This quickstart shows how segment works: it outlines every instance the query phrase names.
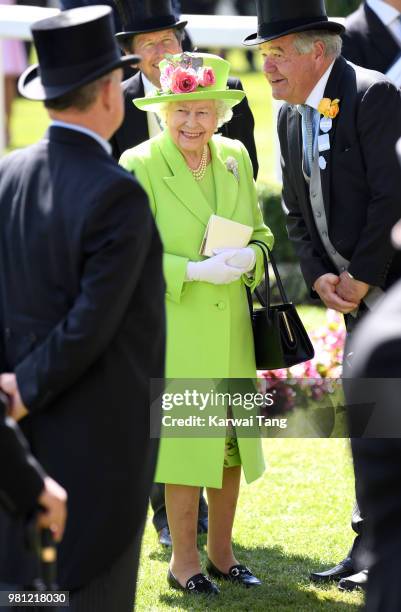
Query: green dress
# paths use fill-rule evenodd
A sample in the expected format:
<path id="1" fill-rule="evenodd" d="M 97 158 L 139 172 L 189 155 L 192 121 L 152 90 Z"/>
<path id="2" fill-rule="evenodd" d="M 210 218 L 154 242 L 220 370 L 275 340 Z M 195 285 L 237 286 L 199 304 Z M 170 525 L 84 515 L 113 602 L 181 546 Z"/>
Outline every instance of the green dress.
<path id="1" fill-rule="evenodd" d="M 252 238 L 260 240 L 272 248 L 273 236 L 264 224 L 258 202 L 249 155 L 241 142 L 214 135 L 209 143 L 212 159 L 210 169 L 215 186 L 214 202 L 207 201 L 205 194 L 209 192 L 210 184 L 200 186 L 193 177 L 182 156 L 167 131 L 123 153 L 120 163 L 128 170 L 133 172 L 147 193 L 164 248 L 164 272 L 166 283 L 167 342 L 166 359 L 166 378 L 171 379 L 211 379 L 218 382 L 222 379 L 251 379 L 256 377 L 253 337 L 245 288 L 246 283 L 253 289 L 262 278 L 263 264 L 259 249 L 255 248 L 257 260 L 253 279 L 246 277 L 227 285 L 215 285 L 203 282 L 185 282 L 187 262 L 205 259 L 198 253 L 210 215 L 214 213 L 241 223 L 255 227 Z M 225 435 L 214 437 L 168 437 L 163 426 L 155 482 L 221 488 L 225 453 Z M 246 480 L 250 482 L 261 476 L 265 468 L 260 437 L 242 436 L 238 427 L 236 431 L 242 466 Z M 228 407 L 222 407 L 219 415 L 225 418 Z M 233 406 L 234 418 L 237 410 Z"/>

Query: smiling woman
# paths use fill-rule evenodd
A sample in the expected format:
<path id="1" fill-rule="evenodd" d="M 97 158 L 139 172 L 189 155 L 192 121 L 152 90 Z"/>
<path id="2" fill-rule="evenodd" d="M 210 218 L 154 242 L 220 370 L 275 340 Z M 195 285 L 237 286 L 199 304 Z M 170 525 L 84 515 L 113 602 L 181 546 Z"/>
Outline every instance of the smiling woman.
<path id="1" fill-rule="evenodd" d="M 258 203 L 251 162 L 247 151 L 240 141 L 213 134 L 218 126 L 230 117 L 232 107 L 243 99 L 245 92 L 226 88 L 230 63 L 214 55 L 193 53 L 168 57 L 160 63 L 161 89 L 151 96 L 133 100 L 140 109 L 161 112 L 166 127 L 161 134 L 125 152 L 120 163 L 135 175 L 147 192 L 164 248 L 164 272 L 166 283 L 167 342 L 166 377 L 177 379 L 202 379 L 256 378 L 256 371 L 252 331 L 245 286 L 256 287 L 262 275 L 262 254 L 244 242 L 234 249 L 221 249 L 209 258 L 200 254 L 202 241 L 211 216 L 216 215 L 250 227 L 251 240 L 259 239 L 271 248 L 273 240 L 270 230 L 264 225 Z M 222 437 L 196 437 L 190 427 L 175 437 L 167 434 L 163 427 L 155 481 L 165 483 L 167 515 L 173 544 L 173 555 L 168 575 L 169 585 L 193 593 L 218 594 L 218 588 L 202 573 L 196 544 L 199 486 L 207 486 L 209 504 L 208 571 L 210 575 L 250 586 L 259 585 L 260 581 L 235 559 L 231 545 L 231 534 L 242 466 L 247 482 L 251 482 L 263 474 L 264 464 L 259 436 L 235 437 L 235 432 L 224 432 Z M 222 406 L 220 417 L 227 417 L 227 409 L 236 418 L 237 407 Z"/>

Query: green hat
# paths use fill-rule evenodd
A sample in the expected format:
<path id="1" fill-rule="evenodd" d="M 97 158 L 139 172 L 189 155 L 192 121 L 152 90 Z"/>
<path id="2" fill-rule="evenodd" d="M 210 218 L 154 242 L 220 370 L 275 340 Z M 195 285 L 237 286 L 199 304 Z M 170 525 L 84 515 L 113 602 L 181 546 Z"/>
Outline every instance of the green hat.
<path id="1" fill-rule="evenodd" d="M 201 100 L 224 100 L 228 105 L 233 106 L 239 103 L 245 96 L 245 91 L 227 88 L 227 80 L 229 75 L 230 63 L 216 55 L 204 53 L 179 53 L 181 54 L 167 56 L 159 64 L 161 76 L 161 88 L 151 95 L 133 100 L 134 104 L 141 110 L 152 111 L 156 110 L 159 105 L 169 102 L 188 100 L 192 101 Z"/>

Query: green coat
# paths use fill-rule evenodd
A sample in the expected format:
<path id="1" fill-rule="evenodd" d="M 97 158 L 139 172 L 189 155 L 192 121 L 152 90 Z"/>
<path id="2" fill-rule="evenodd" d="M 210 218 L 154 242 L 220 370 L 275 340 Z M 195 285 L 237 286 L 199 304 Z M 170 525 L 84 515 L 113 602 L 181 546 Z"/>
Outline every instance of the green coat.
<path id="1" fill-rule="evenodd" d="M 199 250 L 210 215 L 214 213 L 255 228 L 252 238 L 262 240 L 271 248 L 273 240 L 270 230 L 264 225 L 258 202 L 249 155 L 241 142 L 214 135 L 210 142 L 212 166 L 216 190 L 217 211 L 211 208 L 167 131 L 123 153 L 120 162 L 126 169 L 134 173 L 149 196 L 150 203 L 164 246 L 164 271 L 166 283 L 167 337 L 166 378 L 255 378 L 256 372 L 252 331 L 244 282 L 248 283 L 252 289 L 259 283 L 262 273 L 262 258 L 256 246 L 257 263 L 253 280 L 246 277 L 227 285 L 215 285 L 203 282 L 185 282 L 187 262 L 203 260 Z M 216 438 L 174 438 L 162 437 L 155 480 L 161 482 L 221 488 L 225 440 L 224 435 Z M 265 471 L 260 438 L 240 437 L 237 431 L 241 459 L 246 480 L 251 483 Z M 239 180 L 227 169 L 225 161 L 230 157 L 237 159 Z M 225 417 L 224 408 L 214 413 Z"/>

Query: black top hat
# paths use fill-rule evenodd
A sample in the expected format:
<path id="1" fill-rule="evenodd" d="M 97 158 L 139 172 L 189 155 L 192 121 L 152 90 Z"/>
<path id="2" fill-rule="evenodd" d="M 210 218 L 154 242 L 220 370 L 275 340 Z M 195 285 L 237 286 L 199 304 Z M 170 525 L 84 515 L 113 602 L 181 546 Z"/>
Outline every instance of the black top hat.
<path id="1" fill-rule="evenodd" d="M 293 33 L 310 30 L 324 30 L 339 34 L 343 32 L 345 28 L 340 23 L 329 21 L 326 12 L 324 0 L 256 0 L 258 19 L 258 31 L 244 39 L 243 44 L 248 46 L 255 45 L 265 42 Z"/>
<path id="2" fill-rule="evenodd" d="M 40 63 L 27 68 L 20 78 L 18 84 L 19 91 L 24 97 L 35 100 L 50 100 L 59 97 L 95 80 L 117 68 L 140 61 L 140 57 L 135 55 L 122 56 L 114 37 L 114 28 L 111 8 L 104 5 L 82 7 L 61 12 L 57 16 L 39 21 L 33 24 L 31 30 Z"/>
<path id="3" fill-rule="evenodd" d="M 123 26 L 123 31 L 116 34 L 116 39 L 121 40 L 142 33 L 151 32 L 173 28 L 182 28 L 186 26 L 188 22 L 179 20 L 174 14 L 172 7 L 171 0 L 114 0 Z"/>

